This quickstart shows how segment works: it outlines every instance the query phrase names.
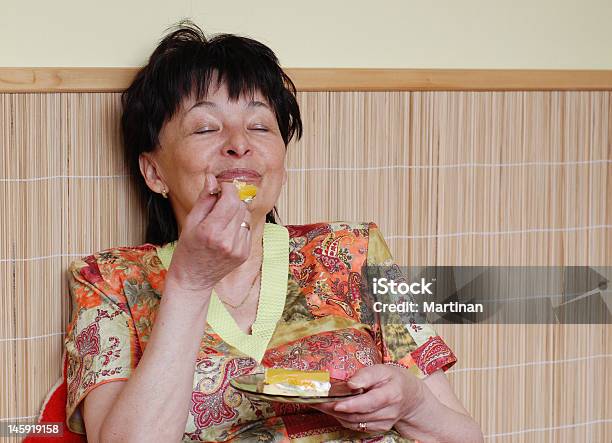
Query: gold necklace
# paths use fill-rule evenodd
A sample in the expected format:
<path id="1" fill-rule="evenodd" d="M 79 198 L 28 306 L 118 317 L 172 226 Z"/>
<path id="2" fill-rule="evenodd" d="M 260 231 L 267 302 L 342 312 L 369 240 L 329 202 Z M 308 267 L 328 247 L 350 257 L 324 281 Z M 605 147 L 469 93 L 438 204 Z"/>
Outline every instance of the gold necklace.
<path id="1" fill-rule="evenodd" d="M 248 291 L 246 296 L 244 298 L 239 304 L 235 305 L 231 304 L 224 300 L 219 297 L 218 297 L 221 302 L 225 305 L 232 307 L 234 309 L 240 308 L 246 301 L 249 297 L 257 279 L 260 275 L 262 268 L 263 260 L 263 256 L 262 258 L 262 262 L 261 262 L 259 270 L 254 279 Z"/>

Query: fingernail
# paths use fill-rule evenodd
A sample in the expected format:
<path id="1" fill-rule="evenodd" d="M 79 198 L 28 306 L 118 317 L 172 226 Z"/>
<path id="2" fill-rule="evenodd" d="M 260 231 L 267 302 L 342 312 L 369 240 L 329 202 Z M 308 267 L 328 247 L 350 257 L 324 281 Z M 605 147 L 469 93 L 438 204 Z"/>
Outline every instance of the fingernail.
<path id="1" fill-rule="evenodd" d="M 206 177 L 207 189 L 210 194 L 217 194 L 219 191 L 218 182 L 217 184 L 216 179 L 214 175 L 210 173 L 207 173 Z"/>
<path id="2" fill-rule="evenodd" d="M 210 173 L 206 173 L 205 178 L 205 188 L 207 192 L 208 192 L 212 191 L 212 187 L 213 185 Z"/>
<path id="3" fill-rule="evenodd" d="M 334 408 L 335 411 L 344 411 L 348 408 L 343 404 L 345 403 L 338 403 Z"/>

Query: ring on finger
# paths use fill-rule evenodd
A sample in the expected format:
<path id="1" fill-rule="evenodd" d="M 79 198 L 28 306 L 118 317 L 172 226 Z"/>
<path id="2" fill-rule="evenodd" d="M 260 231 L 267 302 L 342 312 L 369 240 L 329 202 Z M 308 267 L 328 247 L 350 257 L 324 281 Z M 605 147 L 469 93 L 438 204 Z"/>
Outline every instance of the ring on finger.
<path id="1" fill-rule="evenodd" d="M 359 422 L 358 426 L 358 430 L 361 432 L 367 432 L 367 423 L 365 422 Z"/>

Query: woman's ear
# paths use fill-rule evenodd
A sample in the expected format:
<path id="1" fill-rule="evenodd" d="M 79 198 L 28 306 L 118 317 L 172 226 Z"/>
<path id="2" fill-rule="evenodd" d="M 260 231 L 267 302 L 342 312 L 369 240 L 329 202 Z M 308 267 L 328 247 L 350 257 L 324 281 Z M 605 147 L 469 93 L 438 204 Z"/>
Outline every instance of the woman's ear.
<path id="1" fill-rule="evenodd" d="M 283 186 L 286 184 L 288 176 L 286 167 L 284 167 L 283 170 L 283 183 L 282 181 Z"/>
<path id="2" fill-rule="evenodd" d="M 152 191 L 156 193 L 160 193 L 167 188 L 158 170 L 158 167 L 155 161 L 149 153 L 142 153 L 139 157 L 139 165 L 141 173 L 147 185 Z"/>

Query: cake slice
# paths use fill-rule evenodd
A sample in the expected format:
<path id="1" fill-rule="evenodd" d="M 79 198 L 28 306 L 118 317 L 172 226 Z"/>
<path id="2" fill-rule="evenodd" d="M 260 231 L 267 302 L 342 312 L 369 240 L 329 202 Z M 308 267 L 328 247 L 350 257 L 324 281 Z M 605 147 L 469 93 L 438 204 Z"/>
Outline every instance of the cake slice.
<path id="1" fill-rule="evenodd" d="M 305 371 L 281 368 L 266 368 L 263 387 L 263 393 L 275 395 L 306 396 L 327 396 L 331 386 L 329 371 Z"/>
<path id="2" fill-rule="evenodd" d="M 238 195 L 241 200 L 247 203 L 253 200 L 256 195 L 257 191 L 257 187 L 255 185 L 246 183 L 236 179 L 234 179 L 233 182 L 234 186 L 238 189 Z"/>

